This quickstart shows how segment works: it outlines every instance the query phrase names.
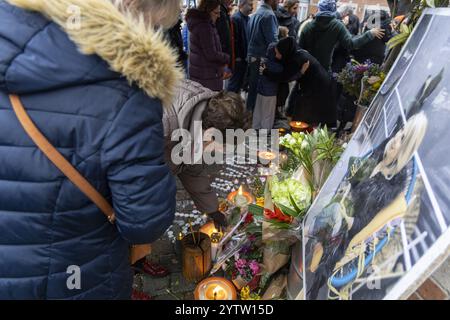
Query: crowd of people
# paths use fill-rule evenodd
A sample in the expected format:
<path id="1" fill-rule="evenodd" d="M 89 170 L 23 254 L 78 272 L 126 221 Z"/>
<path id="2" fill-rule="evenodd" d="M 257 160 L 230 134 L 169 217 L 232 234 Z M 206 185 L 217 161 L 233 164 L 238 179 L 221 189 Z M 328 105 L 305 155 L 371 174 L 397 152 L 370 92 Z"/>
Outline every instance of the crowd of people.
<path id="1" fill-rule="evenodd" d="M 180 16 L 180 0 L 0 0 L 0 259 L 0 299 L 126 299 L 132 294 L 132 273 L 127 257 L 135 245 L 151 243 L 160 237 L 173 222 L 176 202 L 176 175 L 191 196 L 197 208 L 211 217 L 218 226 L 226 224 L 203 167 L 194 163 L 174 164 L 172 133 L 178 129 L 192 130 L 196 121 L 202 121 L 202 131 L 245 128 L 270 129 L 282 125 L 286 116 L 313 124 L 335 124 L 339 89 L 330 74 L 339 59 L 347 62 L 350 56 L 375 59 L 384 56 L 389 22 L 381 28 L 365 26 L 353 28 L 355 18 L 350 11 L 337 15 L 335 0 L 320 0 L 317 14 L 304 21 L 297 21 L 298 0 L 286 0 L 282 5 L 276 0 L 264 0 L 257 9 L 250 0 L 242 0 L 234 7 L 231 0 L 201 0 L 196 8 L 189 8 Z M 68 161 L 64 170 L 54 165 L 47 154 L 36 142 L 36 131 L 41 132 L 59 155 Z M 104 210 L 65 173 L 71 166 L 97 194 L 96 198 L 111 210 L 106 218 Z M 18 104 L 23 106 L 37 129 L 28 132 L 16 109 Z M 141 260 L 144 269 L 155 275 L 166 273 L 162 268 Z M 82 19 L 73 19 L 74 6 Z"/>
<path id="2" fill-rule="evenodd" d="M 253 8 L 254 0 L 239 0 L 237 4 L 230 0 L 202 0 L 196 8 L 186 8 L 184 12 L 184 27 L 174 26 L 183 38 L 182 48 L 186 77 L 214 91 L 226 90 L 231 92 L 242 93 L 246 101 L 247 110 L 253 114 L 252 127 L 256 129 L 289 128 L 287 119 L 303 121 L 313 125 L 327 125 L 333 128 L 338 124 L 352 119 L 342 110 L 353 109 L 343 97 L 342 89 L 332 75 L 341 71 L 352 58 L 362 63 L 369 59 L 375 63 L 381 64 L 386 54 L 386 43 L 392 35 L 391 21 L 388 13 L 384 11 L 377 12 L 378 25 L 367 19 L 361 22 L 350 6 L 337 7 L 335 0 L 321 0 L 318 4 L 318 12 L 302 21 L 298 21 L 299 0 L 262 0 L 258 8 Z"/>

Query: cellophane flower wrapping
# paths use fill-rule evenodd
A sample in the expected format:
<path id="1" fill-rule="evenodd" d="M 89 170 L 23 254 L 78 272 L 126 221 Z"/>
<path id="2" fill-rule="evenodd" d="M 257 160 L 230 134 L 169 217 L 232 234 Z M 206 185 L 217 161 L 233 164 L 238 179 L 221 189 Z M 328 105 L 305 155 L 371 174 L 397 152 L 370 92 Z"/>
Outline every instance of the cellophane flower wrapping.
<path id="1" fill-rule="evenodd" d="M 354 97 L 360 105 L 369 106 L 382 84 L 386 77 L 381 66 L 368 60 L 361 64 L 354 60 L 351 60 L 336 77 L 338 82 L 343 86 L 344 92 Z"/>

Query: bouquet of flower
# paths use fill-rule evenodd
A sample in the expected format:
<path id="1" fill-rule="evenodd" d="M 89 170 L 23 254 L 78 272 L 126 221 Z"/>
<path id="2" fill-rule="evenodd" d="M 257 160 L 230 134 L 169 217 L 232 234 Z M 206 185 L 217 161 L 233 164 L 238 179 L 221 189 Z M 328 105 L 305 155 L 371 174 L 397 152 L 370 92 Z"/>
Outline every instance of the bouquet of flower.
<path id="1" fill-rule="evenodd" d="M 271 195 L 275 207 L 287 216 L 291 218 L 295 218 L 304 215 L 311 202 L 311 191 L 308 185 L 302 183 L 294 178 L 290 178 L 280 181 L 278 177 L 275 176 L 270 182 Z M 286 222 L 284 218 L 283 222 Z"/>
<path id="2" fill-rule="evenodd" d="M 300 133 L 296 132 L 292 132 L 291 134 L 286 135 L 280 139 L 280 145 L 288 149 L 291 155 L 296 159 L 300 166 L 302 166 L 304 170 L 301 173 L 301 178 L 304 178 L 309 184 L 312 189 L 313 185 L 312 177 L 313 171 L 313 161 L 312 157 L 313 145 L 310 134 Z M 289 170 L 288 174 L 292 174 L 297 176 L 299 178 L 298 172 L 299 166 L 294 170 Z"/>
<path id="3" fill-rule="evenodd" d="M 306 146 L 306 140 L 305 142 L 306 134 L 302 132 L 293 132 L 290 134 L 288 134 L 282 137 L 280 137 L 280 145 L 283 146 L 291 151 L 295 156 L 299 157 L 302 149 Z"/>
<path id="4" fill-rule="evenodd" d="M 343 151 L 336 138 L 335 134 L 330 134 L 326 127 L 316 129 L 311 133 L 293 133 L 280 139 L 280 145 L 284 146 L 292 152 L 292 156 L 296 157 L 301 165 L 303 170 L 298 170 L 292 174 L 293 178 L 302 182 L 306 180 L 309 184 L 311 191 L 315 194 L 322 186 L 332 169 L 339 159 Z"/>
<path id="5" fill-rule="evenodd" d="M 362 64 L 352 59 L 341 72 L 337 74 L 337 81 L 342 84 L 344 91 L 358 100 L 358 104 L 366 106 L 369 106 L 379 89 L 386 76 L 381 67 L 377 64 L 373 63 L 369 60 Z"/>
<path id="6" fill-rule="evenodd" d="M 249 260 L 242 258 L 237 259 L 234 264 L 239 276 L 243 278 L 247 283 L 253 280 L 253 278 L 259 274 L 261 270 L 259 263 L 255 260 Z"/>
<path id="7" fill-rule="evenodd" d="M 227 263 L 226 270 L 233 280 L 233 282 L 239 289 L 248 285 L 251 290 L 255 290 L 259 285 L 261 270 L 260 262 L 262 259 L 261 244 L 255 235 L 249 235 L 248 238 L 249 242 L 240 249 Z"/>

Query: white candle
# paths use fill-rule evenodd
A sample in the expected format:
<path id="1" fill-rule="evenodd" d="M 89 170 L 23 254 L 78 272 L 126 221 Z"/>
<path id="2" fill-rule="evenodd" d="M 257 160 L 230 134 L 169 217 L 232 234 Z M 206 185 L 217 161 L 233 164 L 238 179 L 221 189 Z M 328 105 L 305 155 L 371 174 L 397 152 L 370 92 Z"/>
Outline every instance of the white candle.
<path id="1" fill-rule="evenodd" d="M 218 253 L 219 248 L 219 244 L 222 237 L 222 234 L 218 232 L 213 232 L 210 237 L 211 239 L 211 257 L 212 261 L 216 261 Z"/>

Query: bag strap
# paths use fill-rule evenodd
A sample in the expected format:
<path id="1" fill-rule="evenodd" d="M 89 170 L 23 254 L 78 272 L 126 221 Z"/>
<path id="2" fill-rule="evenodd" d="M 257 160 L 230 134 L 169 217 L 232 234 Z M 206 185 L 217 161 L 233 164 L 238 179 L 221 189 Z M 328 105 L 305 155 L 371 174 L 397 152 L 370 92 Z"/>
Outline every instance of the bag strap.
<path id="1" fill-rule="evenodd" d="M 107 216 L 109 222 L 114 223 L 115 219 L 115 215 L 112 207 L 106 199 L 78 172 L 44 136 L 35 125 L 27 113 L 20 99 L 17 95 L 10 95 L 9 97 L 15 113 L 22 126 L 28 135 L 49 160 L 77 187 Z"/>

